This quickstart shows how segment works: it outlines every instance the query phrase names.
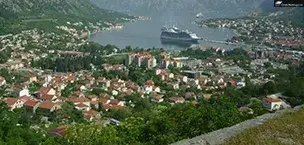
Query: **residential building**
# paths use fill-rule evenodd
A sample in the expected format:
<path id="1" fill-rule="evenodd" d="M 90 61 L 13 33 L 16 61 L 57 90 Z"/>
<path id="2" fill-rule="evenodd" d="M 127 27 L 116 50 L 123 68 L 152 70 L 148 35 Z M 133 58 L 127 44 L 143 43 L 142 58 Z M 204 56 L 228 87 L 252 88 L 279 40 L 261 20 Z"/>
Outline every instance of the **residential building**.
<path id="1" fill-rule="evenodd" d="M 20 99 L 8 97 L 8 98 L 5 99 L 6 102 L 10 109 L 13 110 L 17 108 L 19 108 L 23 107 L 24 102 Z"/>
<path id="2" fill-rule="evenodd" d="M 2 86 L 6 84 L 6 82 L 5 78 L 4 78 L 0 76 L 0 86 Z"/>
<path id="3" fill-rule="evenodd" d="M 282 105 L 282 100 L 278 98 L 274 98 L 267 96 L 269 97 L 264 98 L 263 103 L 264 106 L 270 111 L 275 111 L 280 109 Z"/>
<path id="4" fill-rule="evenodd" d="M 39 109 L 44 113 L 50 113 L 55 111 L 61 108 L 61 106 L 55 103 L 48 101 L 43 101 L 45 102 L 41 102 L 38 106 Z"/>
<path id="5" fill-rule="evenodd" d="M 137 53 L 129 54 L 126 56 L 125 65 L 128 66 L 132 64 L 133 65 L 138 67 L 142 67 L 143 65 L 143 67 L 152 68 L 156 66 L 156 61 L 155 57 L 150 54 L 151 53 L 145 52 L 141 52 L 143 53 Z"/>

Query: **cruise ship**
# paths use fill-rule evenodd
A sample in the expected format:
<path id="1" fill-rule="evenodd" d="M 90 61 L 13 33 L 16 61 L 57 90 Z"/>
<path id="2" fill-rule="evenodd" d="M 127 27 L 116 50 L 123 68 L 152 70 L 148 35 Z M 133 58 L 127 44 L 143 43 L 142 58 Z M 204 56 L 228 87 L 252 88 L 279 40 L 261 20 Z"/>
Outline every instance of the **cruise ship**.
<path id="1" fill-rule="evenodd" d="M 162 32 L 160 37 L 162 41 L 172 42 L 185 43 L 197 43 L 199 42 L 197 41 L 202 39 L 199 37 L 194 33 L 190 32 L 187 30 L 180 30 L 179 28 L 172 26 L 174 27 L 163 27 L 161 30 Z"/>

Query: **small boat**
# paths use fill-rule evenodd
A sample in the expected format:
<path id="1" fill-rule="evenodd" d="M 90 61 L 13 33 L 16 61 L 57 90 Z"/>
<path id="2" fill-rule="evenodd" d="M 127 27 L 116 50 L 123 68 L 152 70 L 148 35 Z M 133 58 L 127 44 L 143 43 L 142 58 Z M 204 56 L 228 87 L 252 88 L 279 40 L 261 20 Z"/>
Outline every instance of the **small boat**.
<path id="1" fill-rule="evenodd" d="M 196 16 L 196 18 L 199 18 L 203 16 L 203 14 L 201 13 L 197 13 Z"/>

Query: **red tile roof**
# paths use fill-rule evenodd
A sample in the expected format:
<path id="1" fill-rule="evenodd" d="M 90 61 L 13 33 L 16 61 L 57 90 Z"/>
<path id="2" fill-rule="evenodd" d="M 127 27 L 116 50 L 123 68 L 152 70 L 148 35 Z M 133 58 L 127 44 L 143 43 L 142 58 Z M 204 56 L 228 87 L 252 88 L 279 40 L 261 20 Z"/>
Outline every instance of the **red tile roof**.
<path id="1" fill-rule="evenodd" d="M 53 101 L 51 100 L 55 97 L 52 95 L 43 94 L 39 97 L 44 100 Z"/>
<path id="2" fill-rule="evenodd" d="M 85 114 L 94 115 L 98 114 L 98 112 L 92 109 L 90 110 L 85 112 Z"/>
<path id="3" fill-rule="evenodd" d="M 112 99 L 110 102 L 111 105 L 118 105 L 120 101 L 116 99 Z"/>
<path id="4" fill-rule="evenodd" d="M 80 97 L 82 98 L 76 97 L 71 97 L 67 99 L 69 100 L 67 101 L 75 103 L 84 102 L 89 102 L 91 101 L 87 98 Z"/>
<path id="5" fill-rule="evenodd" d="M 58 128 L 54 129 L 49 132 L 50 134 L 54 134 L 62 137 L 63 136 L 65 135 L 66 127 L 64 126 L 59 126 Z"/>
<path id="6" fill-rule="evenodd" d="M 81 108 L 85 107 L 89 107 L 88 106 L 82 103 L 77 104 L 76 106 Z"/>
<path id="7" fill-rule="evenodd" d="M 49 87 L 42 87 L 42 89 L 41 87 L 39 91 L 41 95 L 46 94 L 52 89 Z"/>
<path id="8" fill-rule="evenodd" d="M 9 97 L 7 98 L 6 99 L 6 103 L 10 106 L 15 104 L 15 102 L 19 99 Z"/>
<path id="9" fill-rule="evenodd" d="M 99 98 L 99 102 L 104 103 L 102 104 L 106 104 L 107 103 L 109 99 L 105 98 Z"/>
<path id="10" fill-rule="evenodd" d="M 267 102 L 281 102 L 283 100 L 276 98 L 267 97 L 263 99 Z"/>
<path id="11" fill-rule="evenodd" d="M 34 100 L 29 100 L 25 102 L 24 105 L 25 106 L 34 107 L 38 102 Z"/>
<path id="12" fill-rule="evenodd" d="M 154 85 L 154 82 L 152 80 L 148 80 L 146 83 L 146 85 L 150 85 L 150 86 Z"/>
<path id="13" fill-rule="evenodd" d="M 52 102 L 46 101 L 43 102 L 42 101 L 40 105 L 39 103 L 39 108 L 48 109 L 50 110 L 51 109 L 56 105 L 58 105 Z"/>

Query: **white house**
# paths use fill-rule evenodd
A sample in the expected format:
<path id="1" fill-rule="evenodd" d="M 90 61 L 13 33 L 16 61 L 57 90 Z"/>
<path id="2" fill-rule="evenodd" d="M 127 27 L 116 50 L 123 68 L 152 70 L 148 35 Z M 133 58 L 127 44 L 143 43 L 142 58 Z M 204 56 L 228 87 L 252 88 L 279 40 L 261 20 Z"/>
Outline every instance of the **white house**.
<path id="1" fill-rule="evenodd" d="M 277 98 L 266 97 L 265 99 L 264 97 L 263 104 L 268 110 L 272 111 L 279 110 L 281 108 L 282 104 L 283 103 L 281 99 Z"/>
<path id="2" fill-rule="evenodd" d="M 6 84 L 6 82 L 5 78 L 1 77 L 0 78 L 0 86 L 2 86 Z"/>
<path id="3" fill-rule="evenodd" d="M 30 96 L 29 91 L 27 88 L 24 89 L 19 92 L 19 97 L 24 96 Z"/>
<path id="4" fill-rule="evenodd" d="M 164 97 L 157 94 L 155 94 L 155 96 L 154 94 L 151 100 L 151 101 L 156 103 L 160 103 L 164 101 L 165 100 L 161 97 Z"/>

